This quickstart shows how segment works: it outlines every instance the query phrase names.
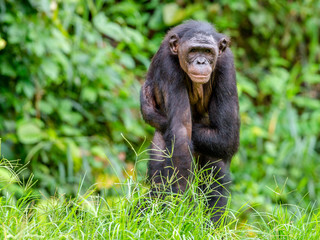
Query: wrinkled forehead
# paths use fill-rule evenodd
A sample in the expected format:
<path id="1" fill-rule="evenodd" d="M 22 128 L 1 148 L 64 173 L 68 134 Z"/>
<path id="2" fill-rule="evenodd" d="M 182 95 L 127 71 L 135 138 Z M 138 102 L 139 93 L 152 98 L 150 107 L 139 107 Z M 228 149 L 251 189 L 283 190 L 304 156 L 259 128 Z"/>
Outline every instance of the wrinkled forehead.
<path id="1" fill-rule="evenodd" d="M 217 46 L 217 42 L 216 41 L 213 37 L 212 35 L 207 35 L 202 33 L 198 33 L 194 35 L 188 40 L 189 39 L 183 39 L 185 43 L 186 41 L 190 44 L 202 44 L 206 45 Z"/>

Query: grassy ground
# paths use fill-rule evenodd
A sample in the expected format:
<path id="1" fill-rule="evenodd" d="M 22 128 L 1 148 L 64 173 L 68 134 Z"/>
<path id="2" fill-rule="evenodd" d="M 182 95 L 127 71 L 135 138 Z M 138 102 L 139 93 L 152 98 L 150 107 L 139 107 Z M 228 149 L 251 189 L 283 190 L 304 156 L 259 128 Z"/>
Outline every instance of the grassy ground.
<path id="1" fill-rule="evenodd" d="M 320 239 L 320 212 L 311 208 L 303 209 L 296 206 L 276 206 L 272 212 L 258 212 L 252 207 L 245 205 L 236 211 L 229 207 L 224 217 L 224 226 L 214 226 L 210 220 L 210 214 L 205 213 L 205 196 L 197 191 L 197 184 L 200 179 L 195 176 L 195 182 L 184 195 L 169 195 L 163 200 L 149 198 L 147 194 L 147 187 L 130 179 L 125 183 L 121 184 L 121 193 L 118 197 L 108 198 L 97 195 L 94 190 L 88 190 L 86 194 L 79 194 L 74 198 L 68 199 L 64 196 L 56 196 L 49 198 L 34 195 L 30 189 L 26 188 L 23 197 L 17 199 L 12 195 L 4 193 L 0 199 L 0 239 Z M 1 190 L 5 193 L 10 184 L 3 186 Z M 12 172 L 12 178 L 17 183 L 17 176 Z"/>
<path id="2" fill-rule="evenodd" d="M 163 207 L 163 201 L 150 201 L 148 210 L 142 211 L 137 205 L 140 197 L 132 193 L 113 201 L 93 195 L 91 191 L 86 195 L 67 200 L 62 197 L 55 197 L 45 200 L 35 199 L 30 195 L 14 202 L 12 198 L 2 197 L 0 201 L 0 220 L 1 224 L 0 239 L 320 239 L 319 212 L 311 212 L 298 208 L 291 212 L 287 206 L 279 206 L 271 213 L 253 213 L 246 222 L 239 221 L 240 215 L 229 209 L 225 218 L 226 226 L 215 227 L 204 213 L 204 206 L 196 198 L 192 202 L 188 197 L 173 198 L 169 201 L 165 199 L 166 207 Z"/>

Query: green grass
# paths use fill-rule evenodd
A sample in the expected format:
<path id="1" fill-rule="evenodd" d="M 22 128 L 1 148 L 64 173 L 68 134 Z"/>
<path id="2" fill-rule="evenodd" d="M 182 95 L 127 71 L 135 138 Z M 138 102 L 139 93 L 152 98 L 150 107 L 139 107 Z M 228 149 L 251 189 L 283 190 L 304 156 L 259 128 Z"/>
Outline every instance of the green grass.
<path id="1" fill-rule="evenodd" d="M 236 211 L 229 207 L 224 217 L 225 226 L 214 226 L 210 220 L 210 215 L 205 213 L 205 196 L 196 190 L 199 178 L 195 177 L 195 181 L 184 195 L 169 195 L 164 199 L 152 199 L 148 197 L 147 186 L 135 181 L 130 178 L 121 185 L 121 191 L 117 197 L 109 198 L 99 195 L 93 190 L 89 190 L 84 194 L 79 194 L 75 197 L 67 199 L 64 195 L 46 198 L 38 194 L 34 194 L 30 188 L 24 188 L 23 196 L 17 199 L 11 194 L 6 194 L 6 190 L 12 183 L 1 181 L 3 194 L 0 198 L 0 239 L 320 239 L 320 212 L 311 208 L 303 209 L 296 206 L 276 206 L 272 212 L 259 212 L 252 207 L 245 205 Z M 15 182 L 19 181 L 16 175 L 12 175 Z M 0 164 L 0 168 L 7 167 L 6 163 Z"/>
<path id="2" fill-rule="evenodd" d="M 67 200 L 62 197 L 53 197 L 49 199 L 35 199 L 28 195 L 16 201 L 9 197 L 1 197 L 0 202 L 0 219 L 1 223 L 0 234 L 0 239 L 134 239 L 223 239 L 260 239 L 320 239 L 319 220 L 320 215 L 318 211 L 311 213 L 303 209 L 297 209 L 291 212 L 287 206 L 279 206 L 271 213 L 256 213 L 251 215 L 247 222 L 241 222 L 238 215 L 229 210 L 226 216 L 226 225 L 215 228 L 204 213 L 204 204 L 196 204 L 198 200 L 192 201 L 186 197 L 174 198 L 170 200 L 158 201 L 154 200 L 149 203 L 149 209 L 143 212 L 138 206 L 139 196 L 127 195 L 113 201 L 92 194 L 90 191 L 88 194 Z M 162 207 L 165 201 L 166 206 Z"/>

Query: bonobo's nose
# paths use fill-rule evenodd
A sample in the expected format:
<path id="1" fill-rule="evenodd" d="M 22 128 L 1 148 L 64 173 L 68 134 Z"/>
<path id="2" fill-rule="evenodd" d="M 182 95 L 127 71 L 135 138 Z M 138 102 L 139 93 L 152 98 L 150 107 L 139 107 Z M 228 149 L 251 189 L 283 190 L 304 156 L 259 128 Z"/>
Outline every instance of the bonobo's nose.
<path id="1" fill-rule="evenodd" d="M 201 64 L 201 65 L 206 63 L 206 59 L 203 57 L 198 57 L 196 62 L 197 64 Z"/>

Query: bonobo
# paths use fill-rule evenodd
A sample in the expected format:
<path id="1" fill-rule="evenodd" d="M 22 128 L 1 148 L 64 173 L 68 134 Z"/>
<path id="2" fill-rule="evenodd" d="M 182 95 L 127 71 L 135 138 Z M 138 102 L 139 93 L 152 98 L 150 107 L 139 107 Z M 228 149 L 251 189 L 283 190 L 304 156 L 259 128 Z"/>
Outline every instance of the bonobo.
<path id="1" fill-rule="evenodd" d="M 141 89 L 141 111 L 145 121 L 156 129 L 150 151 L 151 159 L 148 164 L 148 173 L 150 182 L 155 186 L 164 183 L 168 184 L 167 180 L 173 177 L 177 180 L 170 184 L 172 192 L 184 192 L 186 188 L 194 170 L 192 157 L 194 157 L 199 167 L 206 167 L 209 171 L 204 171 L 207 176 L 212 177 L 212 181 L 202 186 L 204 192 L 208 192 L 208 199 L 209 207 L 214 209 L 213 221 L 218 221 L 225 208 L 227 201 L 226 186 L 229 182 L 228 175 L 229 166 L 232 157 L 237 151 L 239 144 L 239 129 L 240 125 L 238 99 L 234 64 L 232 52 L 229 48 L 229 39 L 224 35 L 217 32 L 210 23 L 195 21 L 189 21 L 177 26 L 168 32 L 159 49 L 153 58 L 147 74 L 146 80 Z M 162 150 L 168 154 L 160 154 L 158 150 Z"/>

